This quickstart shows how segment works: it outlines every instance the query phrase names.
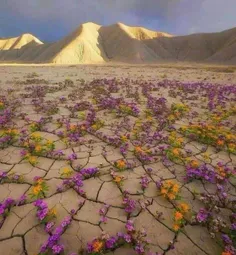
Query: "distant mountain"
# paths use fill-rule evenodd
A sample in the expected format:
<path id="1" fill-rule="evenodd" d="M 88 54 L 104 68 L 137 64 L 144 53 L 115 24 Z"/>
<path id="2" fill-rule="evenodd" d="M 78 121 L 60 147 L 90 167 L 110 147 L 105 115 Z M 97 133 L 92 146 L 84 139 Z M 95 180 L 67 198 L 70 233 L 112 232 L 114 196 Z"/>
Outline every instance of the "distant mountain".
<path id="1" fill-rule="evenodd" d="M 236 64 L 236 28 L 217 33 L 205 33 L 182 36 L 173 36 L 167 33 L 153 31 L 140 27 L 132 27 L 119 23 L 109 26 L 101 26 L 90 22 L 81 25 L 72 33 L 60 40 L 54 43 L 43 43 L 31 34 L 24 34 L 18 37 L 12 38 L 0 38 L 0 62 L 9 62 L 22 63 L 26 62 L 35 63 L 76 64 L 83 63 L 99 63 L 111 61 L 114 62 L 140 63 L 153 63 L 164 60 L 177 61 L 215 62 L 220 63 Z"/>

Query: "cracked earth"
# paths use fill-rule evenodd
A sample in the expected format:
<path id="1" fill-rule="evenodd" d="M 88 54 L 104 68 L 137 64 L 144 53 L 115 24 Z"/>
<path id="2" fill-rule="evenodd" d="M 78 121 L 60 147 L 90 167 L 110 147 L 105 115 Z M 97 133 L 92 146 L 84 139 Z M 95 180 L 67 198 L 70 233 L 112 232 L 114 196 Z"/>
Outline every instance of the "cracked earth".
<path id="1" fill-rule="evenodd" d="M 176 71 L 169 80 L 162 78 L 156 79 L 153 70 L 139 79 L 134 73 L 131 80 L 126 75 L 119 74 L 117 79 L 103 79 L 110 70 L 105 68 L 102 74 L 89 76 L 93 69 L 84 73 L 85 80 L 71 76 L 69 80 L 59 76 L 53 81 L 53 72 L 49 76 L 45 75 L 46 69 L 31 69 L 39 73 L 39 77 L 23 78 L 23 67 L 17 69 L 13 68 L 4 76 L 7 67 L 1 67 L 1 74 L 3 78 L 1 83 L 0 104 L 0 254 L 13 255 L 58 254 L 115 254 L 130 255 L 134 254 L 191 255 L 235 255 L 236 208 L 236 181 L 235 177 L 236 155 L 236 126 L 235 109 L 236 95 L 235 74 L 222 75 L 217 83 L 209 83 L 205 81 L 187 82 L 192 77 L 191 81 L 202 75 L 201 71 L 196 71 L 196 77 L 191 76 L 192 69 L 185 72 L 178 71 L 185 77 L 176 82 Z M 9 80 L 12 75 L 21 76 L 24 82 Z M 57 234 L 57 238 L 53 241 L 49 238 Z"/>

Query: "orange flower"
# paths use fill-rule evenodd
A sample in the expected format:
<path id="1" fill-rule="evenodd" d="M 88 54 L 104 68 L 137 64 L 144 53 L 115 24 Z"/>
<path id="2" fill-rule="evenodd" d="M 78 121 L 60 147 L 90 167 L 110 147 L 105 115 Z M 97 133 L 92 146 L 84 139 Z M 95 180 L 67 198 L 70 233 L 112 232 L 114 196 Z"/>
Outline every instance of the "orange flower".
<path id="1" fill-rule="evenodd" d="M 185 212 L 189 211 L 189 207 L 188 204 L 184 203 L 181 203 L 179 206 L 180 210 L 185 213 Z"/>
<path id="2" fill-rule="evenodd" d="M 122 178 L 120 176 L 116 176 L 114 179 L 114 183 L 115 182 L 119 184 L 121 182 Z"/>
<path id="3" fill-rule="evenodd" d="M 228 251 L 224 251 L 224 253 L 223 251 L 221 255 L 234 255 L 232 253 Z"/>
<path id="4" fill-rule="evenodd" d="M 71 124 L 70 126 L 70 130 L 74 131 L 75 129 L 76 131 L 76 125 L 75 124 Z"/>
<path id="5" fill-rule="evenodd" d="M 172 193 L 170 193 L 167 195 L 170 200 L 174 200 L 176 197 L 176 195 Z"/>
<path id="6" fill-rule="evenodd" d="M 123 169 L 121 168 L 125 168 L 126 164 L 124 160 L 118 160 L 116 163 L 117 167 Z"/>
<path id="7" fill-rule="evenodd" d="M 175 156 L 179 156 L 179 149 L 178 148 L 174 148 L 172 151 L 172 152 Z"/>
<path id="8" fill-rule="evenodd" d="M 219 140 L 221 139 L 217 140 L 217 145 L 222 146 L 224 145 L 224 140 Z"/>
<path id="9" fill-rule="evenodd" d="M 179 191 L 179 185 L 178 184 L 174 184 L 172 188 L 172 190 L 174 193 L 178 193 Z"/>
<path id="10" fill-rule="evenodd" d="M 161 194 L 166 195 L 167 194 L 167 190 L 164 188 L 161 189 Z"/>
<path id="11" fill-rule="evenodd" d="M 175 212 L 175 216 L 174 216 L 176 221 L 178 221 L 182 219 L 183 218 L 183 214 L 177 211 Z"/>
<path id="12" fill-rule="evenodd" d="M 178 231 L 180 227 L 180 226 L 176 224 L 175 223 L 173 227 L 174 231 Z"/>
<path id="13" fill-rule="evenodd" d="M 93 242 L 93 249 L 95 252 L 99 252 L 102 248 L 103 246 L 103 242 L 102 242 L 98 240 L 97 240 Z"/>
<path id="14" fill-rule="evenodd" d="M 191 165 L 193 168 L 197 168 L 199 165 L 198 161 L 194 160 L 191 161 Z"/>
<path id="15" fill-rule="evenodd" d="M 136 152 L 139 153 L 143 152 L 142 148 L 140 146 L 136 146 L 135 149 Z"/>

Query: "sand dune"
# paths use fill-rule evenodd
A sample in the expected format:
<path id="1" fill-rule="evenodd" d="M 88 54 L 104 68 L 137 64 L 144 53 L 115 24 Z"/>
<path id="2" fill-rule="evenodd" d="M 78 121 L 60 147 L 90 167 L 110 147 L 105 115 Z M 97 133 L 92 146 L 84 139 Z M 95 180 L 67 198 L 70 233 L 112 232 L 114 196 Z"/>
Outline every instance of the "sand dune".
<path id="1" fill-rule="evenodd" d="M 0 62 L 9 62 L 22 63 L 20 62 L 41 63 L 69 64 L 109 62 L 107 61 L 134 63 L 151 63 L 165 60 L 227 63 L 236 64 L 236 28 L 217 33 L 209 33 L 195 34 L 183 36 L 173 36 L 168 33 L 153 31 L 140 27 L 132 27 L 119 23 L 109 26 L 101 26 L 91 22 L 80 25 L 73 33 L 54 43 L 43 43 L 31 34 L 25 34 L 14 38 L 0 39 Z"/>

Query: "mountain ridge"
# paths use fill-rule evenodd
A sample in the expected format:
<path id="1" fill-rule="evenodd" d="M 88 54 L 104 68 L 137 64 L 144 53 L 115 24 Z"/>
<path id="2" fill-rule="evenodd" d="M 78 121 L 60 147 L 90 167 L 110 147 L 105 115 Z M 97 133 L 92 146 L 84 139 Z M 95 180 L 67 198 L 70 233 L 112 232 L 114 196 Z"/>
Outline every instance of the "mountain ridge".
<path id="1" fill-rule="evenodd" d="M 33 63 L 75 64 L 86 63 L 122 62 L 133 63 L 153 63 L 164 60 L 171 61 L 219 62 L 230 64 L 236 64 L 236 28 L 232 28 L 221 32 L 211 33 L 201 33 L 188 35 L 176 36 L 163 32 L 155 31 L 140 27 L 128 26 L 120 22 L 109 26 L 103 26 L 90 22 L 82 24 L 69 34 L 60 40 L 50 43 L 44 43 L 32 34 L 22 34 L 21 36 L 10 38 L 0 38 L 0 62 Z"/>

